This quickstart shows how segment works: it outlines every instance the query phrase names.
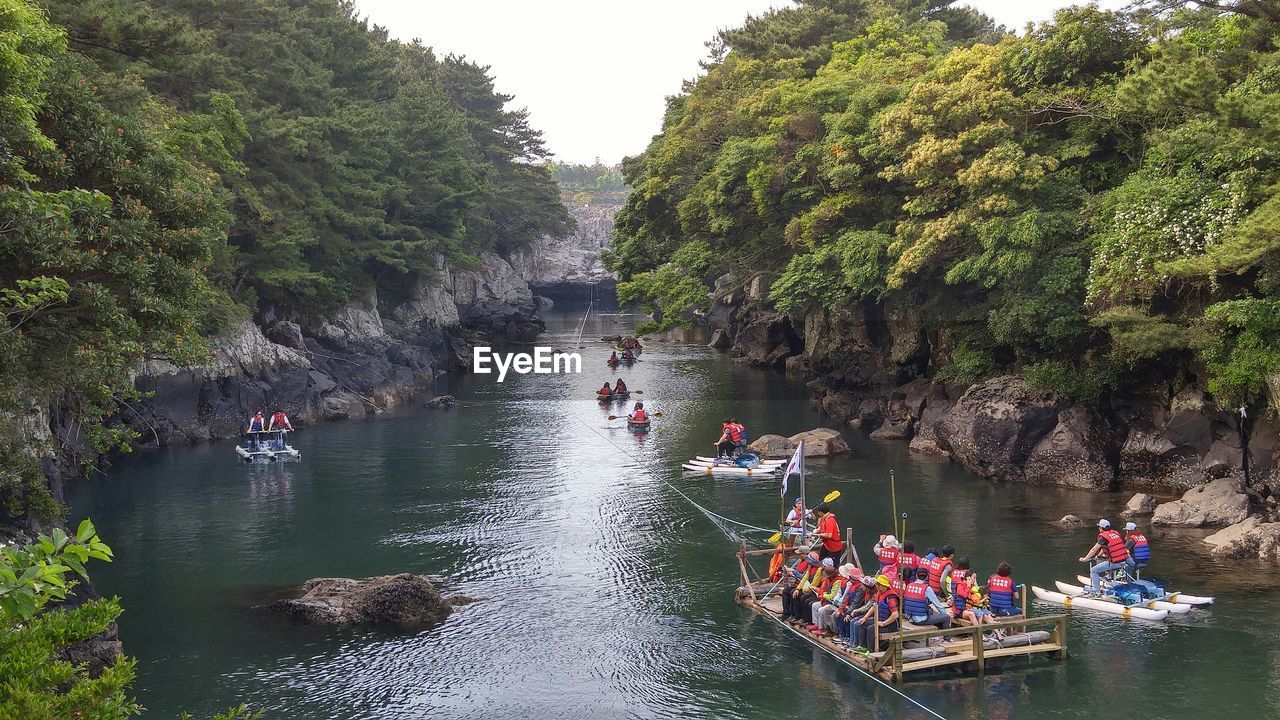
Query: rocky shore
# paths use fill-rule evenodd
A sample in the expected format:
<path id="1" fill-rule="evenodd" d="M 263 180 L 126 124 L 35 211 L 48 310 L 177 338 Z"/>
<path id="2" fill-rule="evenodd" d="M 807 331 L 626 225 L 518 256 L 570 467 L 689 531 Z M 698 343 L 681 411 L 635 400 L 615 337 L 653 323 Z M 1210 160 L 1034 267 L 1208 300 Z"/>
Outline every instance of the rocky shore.
<path id="1" fill-rule="evenodd" d="M 767 303 L 770 275 L 762 272 L 746 278 L 725 276 L 716 281 L 711 310 L 695 319 L 710 334 L 712 347 L 731 352 L 736 362 L 779 369 L 808 378 L 812 402 L 835 420 L 876 440 L 908 442 L 912 450 L 954 461 L 980 476 L 1000 481 L 1070 487 L 1096 491 L 1150 491 L 1167 497 L 1211 487 L 1215 497 L 1228 496 L 1232 511 L 1199 512 L 1170 502 L 1153 508 L 1157 524 L 1216 527 L 1249 521 L 1264 525 L 1280 520 L 1276 505 L 1280 490 L 1280 429 L 1262 408 L 1251 408 L 1242 432 L 1239 413 L 1218 408 L 1193 367 L 1176 368 L 1141 385 L 1110 393 L 1098 403 L 1075 402 L 1012 373 L 969 384 L 938 379 L 934 370 L 947 364 L 954 350 L 947 337 L 929 331 L 910 307 L 869 302 L 835 310 L 780 313 Z M 1280 377 L 1269 378 L 1271 405 L 1280 404 Z M 1271 547 L 1266 541 L 1249 539 L 1244 545 Z"/>

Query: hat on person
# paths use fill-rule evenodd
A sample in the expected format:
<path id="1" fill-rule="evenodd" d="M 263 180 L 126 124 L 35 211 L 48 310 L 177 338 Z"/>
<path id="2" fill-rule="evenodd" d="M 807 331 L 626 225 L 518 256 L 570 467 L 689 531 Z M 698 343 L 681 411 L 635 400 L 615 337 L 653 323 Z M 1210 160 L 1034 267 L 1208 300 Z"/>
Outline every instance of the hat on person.
<path id="1" fill-rule="evenodd" d="M 803 503 L 803 499 L 801 498 L 796 498 L 795 502 L 793 503 L 798 505 Z"/>
<path id="2" fill-rule="evenodd" d="M 887 587 L 891 586 L 891 582 L 888 576 L 881 574 L 876 579 L 876 583 Z"/>
<path id="3" fill-rule="evenodd" d="M 840 575 L 848 579 L 856 579 L 862 577 L 862 572 L 851 562 L 840 567 L 839 570 Z"/>
<path id="4" fill-rule="evenodd" d="M 819 561 L 820 555 L 818 551 L 815 550 L 808 553 L 806 558 L 816 563 Z"/>
<path id="5" fill-rule="evenodd" d="M 869 587 L 875 585 L 875 580 L 869 575 L 864 575 L 860 577 L 860 582 L 864 585 Z"/>
<path id="6" fill-rule="evenodd" d="M 896 538 L 892 535 L 887 535 L 882 539 L 881 544 L 882 546 L 892 548 L 897 548 L 899 544 Z"/>
<path id="7" fill-rule="evenodd" d="M 1097 526 L 1098 527 L 1103 529 L 1107 529 L 1111 527 L 1110 523 L 1107 519 L 1103 518 L 1098 521 Z"/>
<path id="8" fill-rule="evenodd" d="M 1133 522 L 1129 522 L 1124 526 L 1125 531 L 1132 531 L 1137 530 L 1137 525 Z"/>
<path id="9" fill-rule="evenodd" d="M 828 557 L 829 558 L 823 558 L 821 563 L 824 568 L 834 568 L 834 562 L 832 558 Z"/>

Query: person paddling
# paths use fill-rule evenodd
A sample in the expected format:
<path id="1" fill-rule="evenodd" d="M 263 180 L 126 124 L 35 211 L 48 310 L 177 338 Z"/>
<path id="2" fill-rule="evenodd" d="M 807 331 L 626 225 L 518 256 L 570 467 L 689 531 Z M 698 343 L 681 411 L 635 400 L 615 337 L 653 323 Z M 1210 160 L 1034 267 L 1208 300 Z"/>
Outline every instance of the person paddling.
<path id="1" fill-rule="evenodd" d="M 608 397 L 612 395 L 610 384 L 606 381 L 602 388 L 597 391 L 597 395 L 604 397 Z"/>
<path id="2" fill-rule="evenodd" d="M 633 411 L 628 416 L 628 420 L 632 422 L 643 423 L 648 423 L 648 416 L 645 410 L 642 402 L 637 402 L 634 406 Z"/>
<path id="3" fill-rule="evenodd" d="M 787 528 L 786 533 L 789 535 L 804 535 L 809 528 L 811 527 L 804 516 L 812 513 L 804 510 L 802 498 L 796 498 L 793 509 L 789 511 L 785 521 Z"/>
<path id="4" fill-rule="evenodd" d="M 614 391 L 616 394 L 623 395 L 628 393 L 627 386 L 622 378 L 618 378 L 614 386 Z"/>
<path id="5" fill-rule="evenodd" d="M 620 361 L 617 354 L 616 351 L 612 351 L 610 358 L 606 361 L 611 364 L 616 364 Z"/>
<path id="6" fill-rule="evenodd" d="M 844 547 L 844 542 L 841 538 L 840 528 L 834 515 L 827 504 L 823 503 L 816 508 L 816 512 L 818 520 L 815 536 L 821 539 L 822 543 L 821 556 L 834 562 L 838 561 Z"/>

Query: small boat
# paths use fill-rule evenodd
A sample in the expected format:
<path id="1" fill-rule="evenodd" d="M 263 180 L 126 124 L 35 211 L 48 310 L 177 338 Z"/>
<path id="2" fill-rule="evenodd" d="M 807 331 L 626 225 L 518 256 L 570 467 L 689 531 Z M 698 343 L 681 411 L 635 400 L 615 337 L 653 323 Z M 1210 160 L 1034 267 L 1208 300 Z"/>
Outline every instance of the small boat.
<path id="1" fill-rule="evenodd" d="M 597 393 L 597 400 L 600 402 L 609 402 L 619 400 L 625 400 L 629 398 L 630 392 L 619 393 L 615 392 L 607 395 L 601 393 Z"/>
<path id="2" fill-rule="evenodd" d="M 706 467 L 715 467 L 719 466 L 730 467 L 743 467 L 753 469 L 780 469 L 783 463 L 774 461 L 742 464 L 724 461 L 706 460 L 699 458 L 688 462 L 688 464 Z"/>
<path id="3" fill-rule="evenodd" d="M 1067 608 L 1079 607 L 1121 616 L 1127 618 L 1135 618 L 1151 620 L 1165 620 L 1170 613 L 1166 610 L 1157 610 L 1144 607 L 1132 607 L 1096 598 L 1082 597 L 1077 597 L 1044 589 L 1037 586 L 1032 586 L 1032 591 L 1037 599 L 1061 605 Z"/>
<path id="4" fill-rule="evenodd" d="M 718 474 L 741 475 L 775 475 L 782 469 L 778 466 L 750 468 L 745 468 L 732 465 L 705 465 L 683 464 L 682 469 L 687 472 L 709 475 Z"/>
<path id="5" fill-rule="evenodd" d="M 1185 614 L 1190 612 L 1193 606 L 1186 604 L 1180 604 L 1158 599 L 1145 600 L 1140 603 L 1145 608 L 1167 611 L 1171 614 Z M 1070 584 L 1060 581 L 1055 581 L 1055 585 L 1060 592 L 1072 596 L 1082 596 L 1087 592 L 1085 587 Z M 1119 599 L 1105 594 L 1100 599 L 1104 601 L 1119 603 Z"/>
<path id="6" fill-rule="evenodd" d="M 1207 596 L 1194 596 L 1179 592 L 1166 592 L 1166 596 L 1163 599 L 1168 602 L 1196 606 L 1202 606 L 1214 604 L 1214 598 Z M 1083 585 L 1091 585 L 1091 578 L 1083 575 L 1079 575 L 1075 578 Z"/>
<path id="7" fill-rule="evenodd" d="M 301 460 L 301 453 L 287 444 L 285 440 L 285 431 L 269 432 L 270 438 L 265 440 L 260 436 L 267 433 L 258 433 L 256 438 L 248 442 L 248 447 L 238 444 L 235 449 L 241 461 L 247 464 L 265 464 L 279 462 L 297 462 Z"/>
<path id="8" fill-rule="evenodd" d="M 695 461 L 702 463 L 723 463 L 726 458 L 720 458 L 704 456 L 695 456 Z M 789 461 L 784 460 L 770 459 L 760 459 L 760 465 L 779 465 L 784 464 Z"/>

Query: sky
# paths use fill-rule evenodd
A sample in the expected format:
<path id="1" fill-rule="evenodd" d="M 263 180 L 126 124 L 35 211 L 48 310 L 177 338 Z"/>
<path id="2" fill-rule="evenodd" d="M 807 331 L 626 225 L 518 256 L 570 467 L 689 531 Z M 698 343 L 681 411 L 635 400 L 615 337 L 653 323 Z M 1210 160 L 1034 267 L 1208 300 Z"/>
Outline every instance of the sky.
<path id="1" fill-rule="evenodd" d="M 406 41 L 418 38 L 442 55 L 454 53 L 491 67 L 499 91 L 515 96 L 512 106 L 529 108 L 532 126 L 541 130 L 559 162 L 591 163 L 596 157 L 611 164 L 642 151 L 659 130 L 666 97 L 678 93 L 682 82 L 700 74 L 699 61 L 708 57 L 705 43 L 722 28 L 739 26 L 745 17 L 789 4 L 784 0 L 355 0 L 359 13 L 389 30 L 392 36 Z M 1020 30 L 1027 22 L 1047 20 L 1057 8 L 1080 3 L 1061 0 L 963 0 L 1009 27 Z M 1100 0 L 1103 7 L 1119 8 L 1129 0 Z"/>

